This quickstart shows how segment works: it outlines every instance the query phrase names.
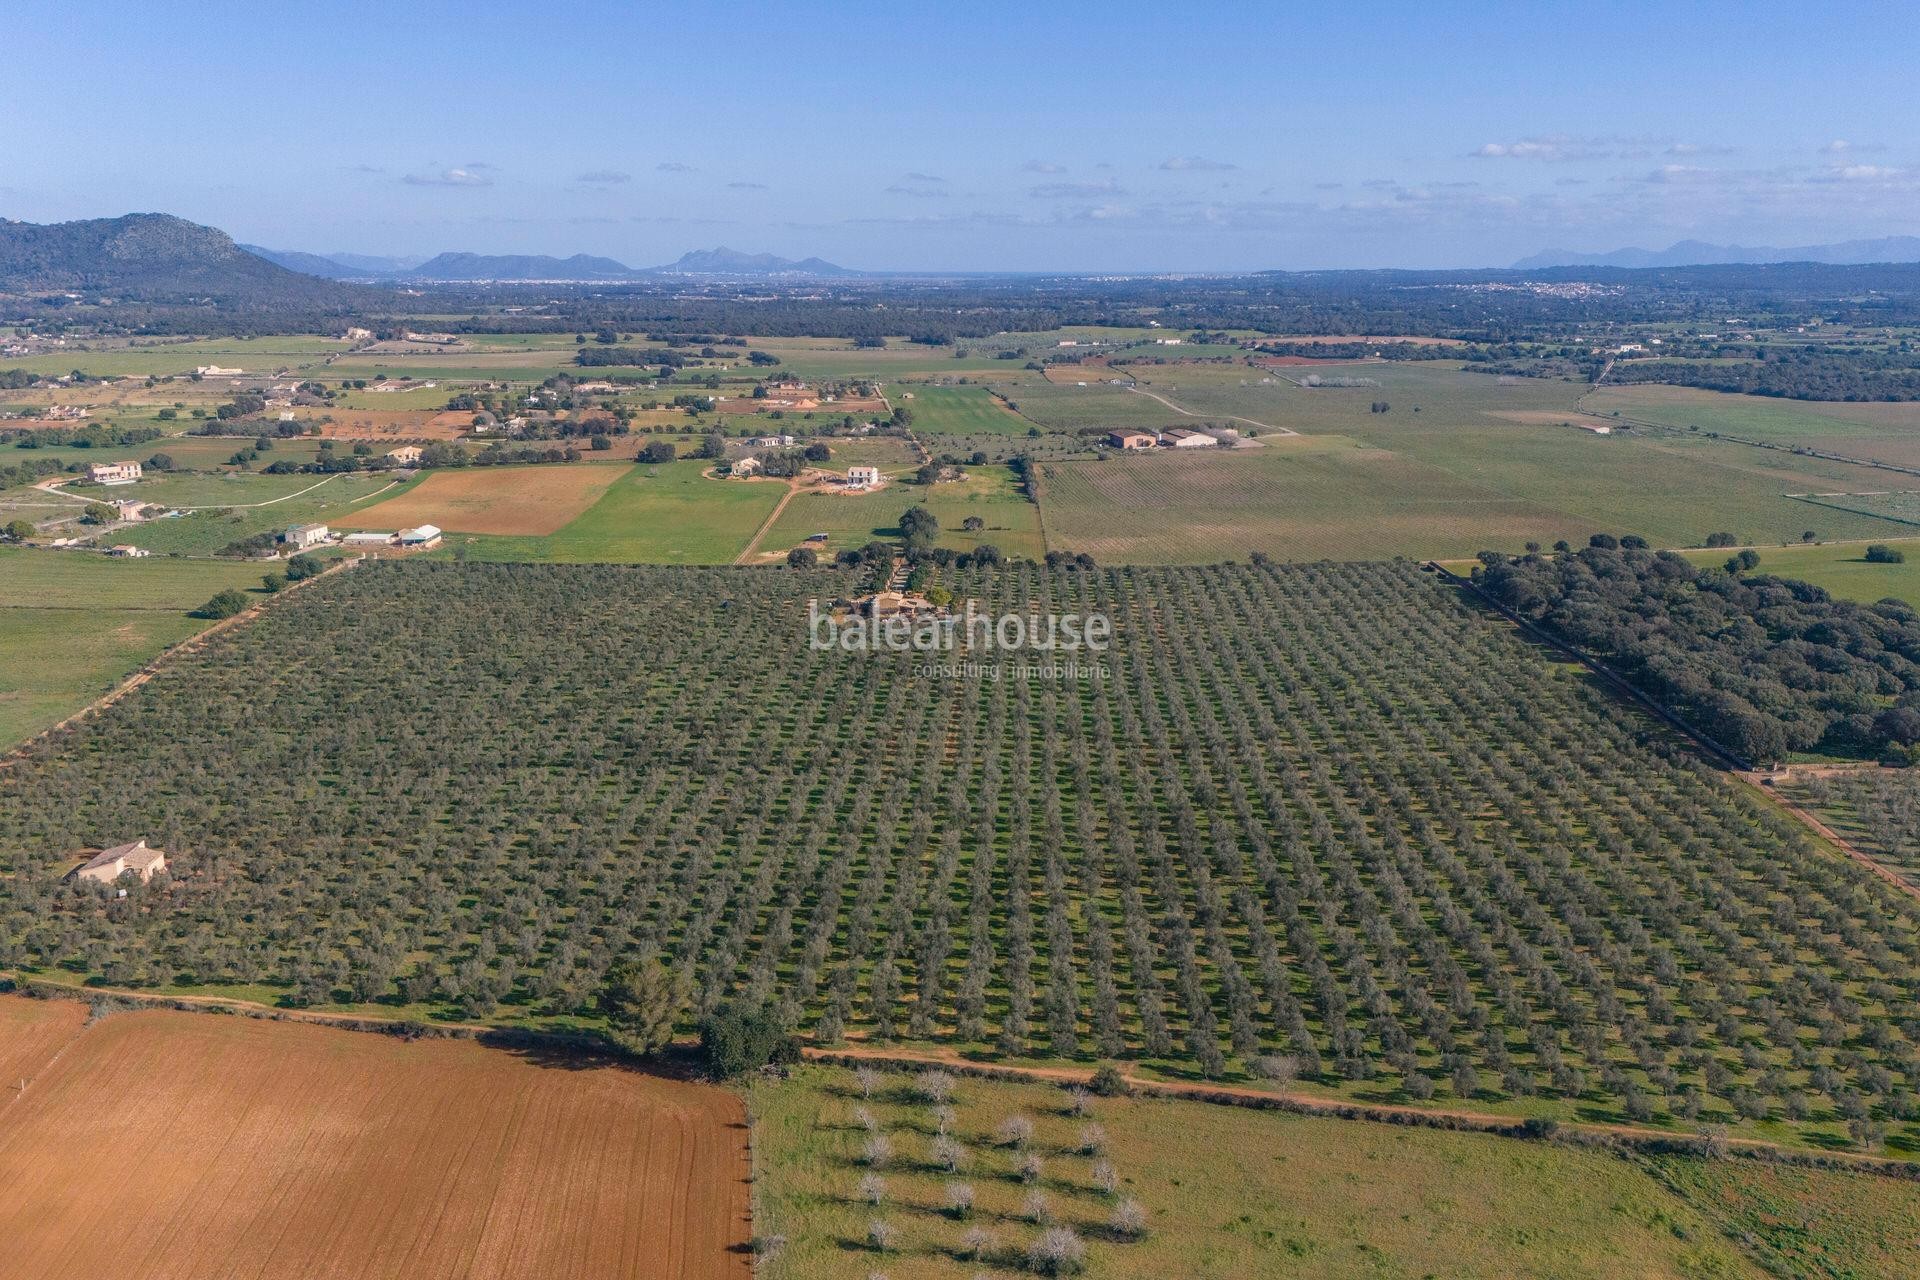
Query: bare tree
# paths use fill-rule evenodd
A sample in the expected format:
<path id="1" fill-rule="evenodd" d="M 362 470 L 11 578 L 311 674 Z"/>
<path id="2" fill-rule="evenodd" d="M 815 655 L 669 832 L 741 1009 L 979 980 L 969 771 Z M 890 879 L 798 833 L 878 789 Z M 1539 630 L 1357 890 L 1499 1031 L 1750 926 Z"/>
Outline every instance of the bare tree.
<path id="1" fill-rule="evenodd" d="M 1117 1190 L 1119 1179 L 1113 1165 L 1108 1161 L 1103 1159 L 1095 1162 L 1092 1168 L 1091 1175 L 1095 1185 L 1103 1192 L 1111 1196 Z"/>
<path id="2" fill-rule="evenodd" d="M 1291 1055 L 1260 1055 L 1250 1061 L 1249 1066 L 1256 1077 L 1275 1084 L 1284 1085 L 1292 1083 L 1299 1075 L 1299 1060 Z"/>
<path id="3" fill-rule="evenodd" d="M 1066 1226 L 1054 1226 L 1041 1233 L 1028 1248 L 1027 1255 L 1028 1266 L 1034 1273 L 1046 1276 L 1067 1276 L 1079 1273 L 1085 1266 L 1086 1252 L 1085 1243 L 1075 1231 Z"/>
<path id="4" fill-rule="evenodd" d="M 870 1109 L 864 1106 L 859 1106 L 854 1109 L 854 1118 L 857 1124 L 870 1133 L 877 1133 L 880 1127 L 877 1119 Z"/>
<path id="5" fill-rule="evenodd" d="M 954 1098 L 957 1084 L 955 1077 L 949 1072 L 938 1069 L 928 1069 L 917 1074 L 914 1083 L 915 1091 L 922 1100 L 937 1105 L 947 1104 Z"/>
<path id="6" fill-rule="evenodd" d="M 898 1230 L 883 1219 L 871 1219 L 868 1225 L 868 1239 L 872 1248 L 879 1252 L 890 1252 L 898 1246 Z"/>
<path id="7" fill-rule="evenodd" d="M 1096 1122 L 1089 1122 L 1081 1127 L 1078 1138 L 1078 1151 L 1085 1155 L 1095 1155 L 1104 1149 L 1108 1137 L 1102 1125 Z"/>
<path id="8" fill-rule="evenodd" d="M 865 1174 L 859 1184 L 859 1197 L 872 1205 L 877 1206 L 884 1200 L 886 1188 L 885 1178 L 873 1173 Z"/>
<path id="9" fill-rule="evenodd" d="M 983 1226 L 976 1225 L 968 1229 L 962 1238 L 960 1247 L 962 1255 L 971 1261 L 978 1261 L 989 1255 L 994 1249 L 997 1243 L 997 1238 L 992 1231 Z"/>
<path id="10" fill-rule="evenodd" d="M 876 1133 L 869 1137 L 863 1147 L 861 1159 L 867 1165 L 874 1168 L 884 1167 L 893 1156 L 891 1140 L 884 1134 Z"/>
<path id="11" fill-rule="evenodd" d="M 861 1089 L 863 1096 L 870 1101 L 874 1091 L 879 1085 L 881 1081 L 881 1073 L 871 1068 L 864 1067 L 856 1069 L 854 1074 L 856 1085 Z"/>
<path id="12" fill-rule="evenodd" d="M 1000 1144 L 1017 1149 L 1023 1149 L 1033 1140 L 1035 1129 L 1033 1121 L 1024 1115 L 1013 1115 L 1003 1120 L 996 1130 L 996 1137 Z"/>
<path id="13" fill-rule="evenodd" d="M 944 1206 L 949 1215 L 957 1219 L 965 1219 L 971 1214 L 975 1200 L 974 1189 L 971 1184 L 956 1181 L 947 1183 L 944 1190 Z"/>
<path id="14" fill-rule="evenodd" d="M 933 1114 L 937 1130 L 940 1135 L 947 1135 L 957 1123 L 957 1113 L 953 1107 L 948 1105 L 934 1107 Z"/>
<path id="15" fill-rule="evenodd" d="M 967 1153 L 965 1146 L 953 1138 L 943 1135 L 935 1139 L 931 1148 L 932 1159 L 935 1164 L 949 1172 L 956 1172 L 966 1163 Z"/>
<path id="16" fill-rule="evenodd" d="M 1023 1202 L 1021 1216 L 1036 1225 L 1046 1226 L 1053 1222 L 1055 1216 L 1050 1200 L 1044 1192 L 1036 1190 L 1029 1193 Z"/>
<path id="17" fill-rule="evenodd" d="M 1136 1200 L 1123 1199 L 1115 1205 L 1109 1217 L 1108 1225 L 1113 1234 L 1123 1239 L 1136 1240 L 1146 1235 L 1148 1222 L 1146 1213 Z"/>
<path id="18" fill-rule="evenodd" d="M 1036 1154 L 1029 1153 L 1023 1158 L 1018 1167 L 1018 1175 L 1021 1181 L 1030 1185 L 1038 1182 L 1044 1171 L 1043 1163 L 1040 1157 Z"/>
<path id="19" fill-rule="evenodd" d="M 1080 1086 L 1076 1086 L 1069 1090 L 1067 1108 L 1068 1114 L 1075 1117 L 1082 1117 L 1089 1114 L 1092 1096 L 1088 1089 Z"/>

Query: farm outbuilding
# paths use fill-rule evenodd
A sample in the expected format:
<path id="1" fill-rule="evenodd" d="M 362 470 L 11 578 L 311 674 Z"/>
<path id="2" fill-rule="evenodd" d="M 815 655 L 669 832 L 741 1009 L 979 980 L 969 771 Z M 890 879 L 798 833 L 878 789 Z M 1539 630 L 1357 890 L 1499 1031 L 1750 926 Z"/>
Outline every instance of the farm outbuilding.
<path id="1" fill-rule="evenodd" d="M 1158 442 L 1156 437 L 1150 432 L 1127 430 L 1117 430 L 1107 433 L 1106 442 L 1113 447 L 1123 450 L 1146 450 L 1154 448 Z"/>
<path id="2" fill-rule="evenodd" d="M 131 873 L 144 883 L 156 873 L 167 870 L 165 851 L 149 847 L 145 838 L 104 849 L 75 872 L 77 878 L 107 885 L 115 884 L 122 875 Z"/>

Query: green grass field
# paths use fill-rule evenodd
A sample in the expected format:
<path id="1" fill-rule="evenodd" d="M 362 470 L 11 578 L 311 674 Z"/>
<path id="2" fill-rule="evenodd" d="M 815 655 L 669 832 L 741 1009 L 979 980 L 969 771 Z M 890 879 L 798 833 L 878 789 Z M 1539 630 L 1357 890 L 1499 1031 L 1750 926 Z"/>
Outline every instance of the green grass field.
<path id="1" fill-rule="evenodd" d="M 1761 559 L 1758 572 L 1809 582 L 1828 591 L 1833 597 L 1869 603 L 1892 596 L 1920 608 L 1920 539 L 1903 542 L 1887 539 L 1888 545 L 1900 547 L 1909 558 L 1902 564 L 1870 563 L 1864 559 L 1866 543 L 1848 543 L 1756 548 Z M 1725 549 L 1687 551 L 1688 558 L 1704 566 L 1722 564 L 1732 552 Z"/>
<path id="2" fill-rule="evenodd" d="M 194 510 L 180 517 L 159 519 L 114 532 L 110 540 L 140 546 L 158 555 L 211 556 L 236 541 L 294 524 L 337 519 L 380 498 L 395 496 L 406 487 L 391 476 L 372 473 L 341 473 L 328 478 L 310 475 L 275 477 L 234 475 L 230 480 L 214 480 L 211 491 L 193 485 L 188 492 L 210 492 L 235 495 L 235 506 Z M 280 496 L 281 480 L 299 481 L 298 487 Z M 255 488 L 273 481 L 272 489 Z"/>
<path id="3" fill-rule="evenodd" d="M 1480 549 L 1576 535 L 1582 539 L 1601 526 L 1510 495 L 1400 454 L 1339 437 L 1272 438 L 1257 449 L 1040 464 L 1041 509 L 1051 545 L 1062 549 L 1087 552 L 1103 563 L 1200 563 L 1243 558 L 1253 550 L 1292 560 L 1471 555 Z"/>
<path id="4" fill-rule="evenodd" d="M 1041 558 L 1046 552 L 1037 508 L 1018 492 L 1012 473 L 1005 467 L 969 468 L 965 482 L 925 487 L 898 482 L 874 494 L 803 493 L 795 495 L 761 544 L 760 551 L 784 553 L 817 531 L 829 533 L 828 550 L 857 547 L 877 538 L 898 538 L 898 517 L 911 506 L 926 505 L 941 522 L 940 544 L 964 551 L 988 542 L 1012 557 Z M 987 526 L 978 533 L 966 533 L 961 526 L 968 516 L 979 516 Z"/>
<path id="5" fill-rule="evenodd" d="M 708 479 L 703 473 L 710 463 L 689 459 L 661 466 L 639 466 L 618 481 L 585 513 L 557 533 L 545 537 L 452 536 L 437 556 L 464 555 L 475 560 L 597 563 L 726 564 L 741 552 L 784 492 L 782 484 Z"/>
<path id="6" fill-rule="evenodd" d="M 1013 1175 L 1020 1155 L 992 1143 L 992 1132 L 1010 1114 L 1031 1117 L 1043 1170 L 1038 1186 L 1059 1218 L 1089 1241 L 1088 1274 L 1114 1280 L 1258 1280 L 1265 1277 L 1747 1277 L 1761 1275 L 1713 1223 L 1644 1171 L 1611 1154 L 1493 1137 L 1248 1111 L 1189 1102 L 1095 1099 L 1090 1117 L 1107 1133 L 1104 1154 L 1119 1177 L 1119 1197 L 1106 1197 L 1092 1182 L 1094 1158 L 1074 1153 L 1084 1121 L 1063 1114 L 1067 1096 L 1053 1087 L 959 1080 L 952 1132 L 970 1153 L 964 1169 L 952 1176 L 928 1162 L 935 1128 L 930 1107 L 905 1098 L 906 1076 L 887 1075 L 871 1101 L 863 1098 L 850 1071 L 803 1067 L 790 1081 L 756 1085 L 752 1095 L 757 1173 L 756 1233 L 788 1240 L 764 1273 L 776 1280 L 833 1280 L 870 1274 L 942 1280 L 1015 1273 L 1007 1254 L 1024 1248 L 1039 1230 L 1022 1215 L 1030 1188 Z M 861 1105 L 870 1110 L 894 1147 L 878 1207 L 859 1198 L 866 1132 L 855 1117 Z M 1118 1241 L 1105 1229 L 1112 1202 L 1131 1197 L 1146 1210 L 1150 1229 L 1142 1241 Z M 947 1182 L 967 1182 L 975 1191 L 975 1209 L 964 1223 L 942 1212 Z M 982 1227 L 997 1240 L 999 1256 L 983 1265 L 960 1256 L 969 1227 Z M 898 1249 L 883 1255 L 868 1246 L 869 1223 L 877 1217 L 899 1233 Z"/>
<path id="7" fill-rule="evenodd" d="M 1831 1280 L 1912 1276 L 1920 1253 L 1920 1187 L 1908 1181 L 1763 1164 L 1747 1160 L 1697 1161 L 1672 1156 L 1646 1162 L 1653 1176 L 1703 1214 L 1720 1224 L 1723 1233 L 1744 1243 L 1772 1275 Z"/>
<path id="8" fill-rule="evenodd" d="M 209 624 L 186 614 L 223 588 L 258 586 L 259 567 L 219 561 L 115 560 L 93 553 L 0 548 L 0 749 L 54 724 L 109 688 L 168 647 L 198 632 Z"/>
<path id="9" fill-rule="evenodd" d="M 913 429 L 918 435 L 971 435 L 994 434 L 1025 435 L 1034 424 L 1009 411 L 983 386 L 950 386 L 917 385 L 899 388 L 895 401 L 911 409 L 914 418 Z"/>

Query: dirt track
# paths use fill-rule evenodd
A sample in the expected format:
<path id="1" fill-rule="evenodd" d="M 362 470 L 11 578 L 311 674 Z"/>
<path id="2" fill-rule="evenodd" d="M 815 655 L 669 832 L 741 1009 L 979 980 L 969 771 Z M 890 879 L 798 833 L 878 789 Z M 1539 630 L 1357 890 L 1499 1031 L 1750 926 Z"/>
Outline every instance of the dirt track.
<path id="1" fill-rule="evenodd" d="M 406 1278 L 745 1280 L 750 1276 L 747 1149 L 743 1105 L 731 1092 L 618 1067 L 446 1039 L 416 1043 L 295 1023 L 142 1011 L 114 1014 L 66 1039 L 0 1116 L 0 1273 L 39 1280 L 187 1280 L 205 1276 Z M 0 998 L 0 1046 L 30 1020 L 85 1018 L 84 1005 Z"/>

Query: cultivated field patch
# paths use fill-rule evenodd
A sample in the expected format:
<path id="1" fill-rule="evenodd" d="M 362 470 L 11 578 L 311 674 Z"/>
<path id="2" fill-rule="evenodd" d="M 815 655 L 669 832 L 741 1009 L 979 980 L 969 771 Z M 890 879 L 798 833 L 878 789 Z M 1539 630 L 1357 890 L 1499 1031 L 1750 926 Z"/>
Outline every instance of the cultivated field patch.
<path id="1" fill-rule="evenodd" d="M 343 528 L 388 530 L 431 524 L 450 532 L 508 535 L 542 535 L 555 533 L 582 515 L 628 471 L 625 466 L 578 463 L 528 466 L 480 467 L 433 471 L 403 494 L 362 509 L 337 521 Z"/>
<path id="2" fill-rule="evenodd" d="M 1051 545 L 1115 563 L 1199 563 L 1244 557 L 1253 550 L 1289 560 L 1366 557 L 1471 555 L 1484 547 L 1586 535 L 1599 527 L 1403 456 L 1334 437 L 1273 438 L 1257 450 L 1112 458 L 1095 462 L 1046 462 L 1037 466 L 1041 510 Z"/>
<path id="3" fill-rule="evenodd" d="M 763 1230 L 790 1240 L 770 1269 L 773 1280 L 839 1280 L 872 1272 L 958 1280 L 979 1274 L 1010 1275 L 1042 1230 L 1027 1212 L 1032 1196 L 1088 1242 L 1088 1274 L 1115 1280 L 1209 1277 L 1239 1280 L 1382 1276 L 1758 1277 L 1712 1222 L 1628 1161 L 1605 1153 L 1494 1137 L 1234 1109 L 1181 1101 L 1093 1098 L 1077 1117 L 1066 1092 L 1053 1086 L 958 1080 L 946 1137 L 958 1167 L 949 1173 L 935 1155 L 941 1121 L 907 1074 L 882 1074 L 869 1095 L 851 1071 L 813 1068 L 753 1090 Z M 1138 1239 L 1122 1239 L 1109 1227 L 1116 1208 L 1128 1200 L 1140 1206 L 1145 1226 Z M 870 1136 L 862 1115 L 871 1116 L 893 1153 L 877 1170 L 864 1159 Z M 997 1135 L 1010 1117 L 1031 1120 L 1035 1136 L 1019 1151 Z M 871 1223 L 891 1227 L 898 1240 L 885 1256 L 870 1249 Z M 964 1215 L 947 1206 L 955 1185 L 973 1195 Z M 1909 1188 L 1885 1194 L 1876 1186 L 1861 1189 L 1899 1203 L 1917 1198 Z M 1029 1155 L 1038 1160 L 1040 1175 L 1028 1184 L 1018 1170 Z M 861 1197 L 867 1177 L 878 1179 L 878 1204 Z M 1101 1164 L 1113 1171 L 1111 1194 L 1096 1182 Z M 1839 1185 L 1881 1181 L 1828 1174 Z M 970 1260 L 970 1239 L 983 1241 L 981 1260 Z"/>
<path id="4" fill-rule="evenodd" d="M 114 1013 L 75 1038 L 0 1115 L 0 1230 L 7 1273 L 39 1280 L 126 1280 L 214 1275 L 392 1277 L 513 1276 L 579 1280 L 749 1277 L 746 1142 L 741 1105 L 729 1092 L 611 1066 L 541 1065 L 541 1058 L 461 1041 L 418 1042 L 304 1025 L 166 1012 Z M 3 999 L 0 1029 L 20 1025 L 19 998 Z M 101 1189 L 114 1188 L 110 1231 L 99 1221 Z"/>

